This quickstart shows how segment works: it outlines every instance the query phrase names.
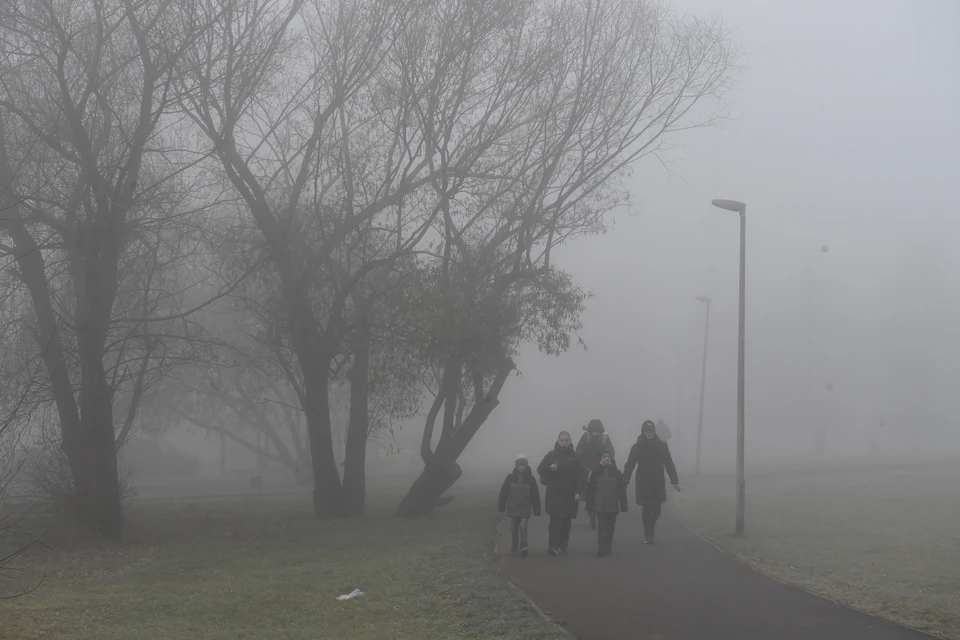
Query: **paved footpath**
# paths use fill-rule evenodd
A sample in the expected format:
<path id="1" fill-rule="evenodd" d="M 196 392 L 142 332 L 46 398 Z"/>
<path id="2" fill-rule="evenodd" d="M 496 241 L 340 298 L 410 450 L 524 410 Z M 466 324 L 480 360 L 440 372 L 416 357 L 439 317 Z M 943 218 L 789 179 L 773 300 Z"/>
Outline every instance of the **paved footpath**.
<path id="1" fill-rule="evenodd" d="M 763 576 L 721 552 L 685 529 L 665 505 L 655 545 L 643 546 L 639 508 L 631 504 L 631 510 L 618 518 L 613 555 L 607 558 L 596 557 L 596 533 L 589 530 L 584 512 L 574 521 L 569 556 L 546 556 L 547 517 L 530 519 L 530 557 L 509 556 L 509 526 L 505 521 L 500 528 L 500 563 L 507 576 L 553 618 L 562 623 L 580 640 L 927 640 L 931 637 L 854 611 Z"/>

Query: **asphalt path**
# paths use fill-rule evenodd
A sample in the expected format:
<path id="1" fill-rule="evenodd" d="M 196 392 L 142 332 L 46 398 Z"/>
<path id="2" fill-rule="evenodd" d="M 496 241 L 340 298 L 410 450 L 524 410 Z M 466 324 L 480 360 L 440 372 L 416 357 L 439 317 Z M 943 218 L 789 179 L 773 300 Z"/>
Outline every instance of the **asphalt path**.
<path id="1" fill-rule="evenodd" d="M 766 577 L 720 551 L 685 528 L 665 505 L 654 545 L 643 545 L 639 508 L 632 505 L 630 511 L 618 517 L 612 555 L 605 558 L 596 557 L 596 532 L 589 530 L 583 510 L 573 524 L 569 555 L 551 558 L 546 552 L 548 517 L 532 517 L 529 527 L 530 555 L 526 559 L 509 554 L 509 523 L 500 524 L 499 562 L 505 574 L 545 612 L 581 640 L 927 640 L 930 636 L 863 614 Z"/>

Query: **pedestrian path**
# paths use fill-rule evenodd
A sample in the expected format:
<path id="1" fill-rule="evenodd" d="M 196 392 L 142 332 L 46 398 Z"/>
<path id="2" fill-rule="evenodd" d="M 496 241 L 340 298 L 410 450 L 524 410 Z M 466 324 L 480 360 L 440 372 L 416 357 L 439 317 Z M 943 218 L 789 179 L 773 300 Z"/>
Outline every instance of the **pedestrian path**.
<path id="1" fill-rule="evenodd" d="M 508 577 L 550 615 L 582 640 L 930 640 L 928 636 L 846 608 L 761 575 L 719 551 L 690 532 L 665 508 L 654 545 L 643 546 L 640 514 L 632 511 L 618 517 L 613 556 L 604 559 L 596 557 L 596 533 L 588 528 L 584 512 L 574 523 L 569 555 L 555 558 L 546 555 L 547 516 L 530 519 L 530 557 L 502 555 L 499 562 Z M 500 551 L 509 550 L 509 528 L 501 527 Z"/>

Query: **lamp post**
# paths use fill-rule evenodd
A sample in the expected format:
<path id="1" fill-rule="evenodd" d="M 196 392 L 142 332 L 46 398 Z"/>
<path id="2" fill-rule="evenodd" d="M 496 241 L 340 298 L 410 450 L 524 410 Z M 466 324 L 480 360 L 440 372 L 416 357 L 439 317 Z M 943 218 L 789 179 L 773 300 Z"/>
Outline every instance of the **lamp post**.
<path id="1" fill-rule="evenodd" d="M 712 204 L 717 207 L 725 210 L 737 212 L 740 218 L 740 261 L 739 284 L 739 332 L 738 361 L 737 460 L 737 498 L 735 535 L 740 536 L 744 535 L 745 507 L 744 439 L 744 425 L 745 405 L 744 401 L 745 379 L 745 262 L 746 226 L 745 217 L 746 205 L 741 202 L 731 200 L 713 199 Z"/>
<path id="2" fill-rule="evenodd" d="M 700 476 L 701 458 L 701 449 L 704 407 L 705 385 L 705 374 L 707 361 L 709 333 L 710 315 L 712 299 L 706 296 L 697 296 L 696 300 L 706 305 L 706 313 L 701 373 L 699 407 L 696 444 L 695 467 L 695 475 Z"/>

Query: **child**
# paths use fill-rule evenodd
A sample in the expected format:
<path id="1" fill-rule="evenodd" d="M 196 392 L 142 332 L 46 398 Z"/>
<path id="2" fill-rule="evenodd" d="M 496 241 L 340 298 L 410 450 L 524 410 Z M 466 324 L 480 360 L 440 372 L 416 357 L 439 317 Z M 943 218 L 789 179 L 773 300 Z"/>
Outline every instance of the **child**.
<path id="1" fill-rule="evenodd" d="M 506 478 L 502 486 L 499 496 L 499 509 L 501 513 L 505 512 L 511 518 L 511 554 L 519 552 L 522 558 L 528 556 L 527 529 L 528 521 L 531 514 L 537 516 L 541 515 L 541 506 L 539 488 L 530 468 L 527 456 L 519 453 L 515 461 L 515 468 Z"/>
<path id="2" fill-rule="evenodd" d="M 622 473 L 617 469 L 610 452 L 602 452 L 599 468 L 591 474 L 586 491 L 586 509 L 597 513 L 598 521 L 598 556 L 604 557 L 612 553 L 612 542 L 615 524 L 618 513 L 627 511 L 627 500 L 626 485 Z"/>

